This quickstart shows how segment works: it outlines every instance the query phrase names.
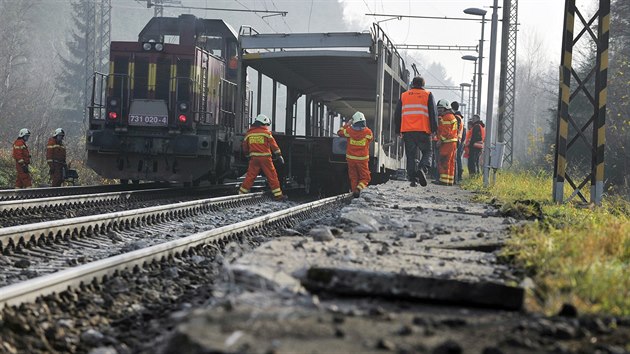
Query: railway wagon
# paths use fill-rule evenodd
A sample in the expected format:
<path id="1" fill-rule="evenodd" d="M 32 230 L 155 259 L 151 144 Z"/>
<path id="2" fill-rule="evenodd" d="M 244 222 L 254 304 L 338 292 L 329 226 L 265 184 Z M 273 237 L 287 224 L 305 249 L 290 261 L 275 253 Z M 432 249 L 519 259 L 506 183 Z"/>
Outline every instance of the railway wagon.
<path id="1" fill-rule="evenodd" d="M 231 144 L 235 129 L 236 76 L 235 63 L 238 41 L 236 32 L 222 20 L 210 19 L 199 19 L 192 15 L 182 15 L 178 17 L 161 17 L 151 19 L 138 36 L 138 42 L 111 41 L 109 74 L 95 72 L 89 109 L 89 129 L 87 133 L 87 164 L 101 176 L 112 179 L 120 179 L 123 184 L 129 181 L 170 181 L 196 184 L 203 180 L 219 182 L 230 172 Z"/>
<path id="2" fill-rule="evenodd" d="M 373 184 L 387 180 L 391 174 L 403 166 L 403 145 L 395 132 L 393 117 L 396 103 L 409 82 L 409 72 L 395 47 L 379 26 L 375 23 L 371 31 L 334 33 L 259 33 L 250 27 L 241 27 L 239 37 L 238 83 L 239 87 L 237 124 L 244 132 L 253 116 L 261 112 L 273 118 L 271 128 L 286 160 L 285 166 L 276 166 L 285 188 L 296 186 L 313 193 L 332 194 L 349 191 L 345 155 L 346 138 L 336 137 L 337 128 L 357 111 L 363 112 L 375 136 L 370 148 L 370 166 Z M 240 135 L 236 135 L 234 146 L 237 164 L 242 154 L 238 151 Z M 250 81 L 253 93 L 247 89 Z"/>

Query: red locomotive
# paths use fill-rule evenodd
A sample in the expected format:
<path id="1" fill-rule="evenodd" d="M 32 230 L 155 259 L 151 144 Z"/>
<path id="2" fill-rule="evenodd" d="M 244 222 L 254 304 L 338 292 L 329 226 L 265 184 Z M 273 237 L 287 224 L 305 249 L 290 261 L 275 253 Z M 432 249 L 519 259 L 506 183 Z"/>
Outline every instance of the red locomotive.
<path id="1" fill-rule="evenodd" d="M 182 15 L 177 18 L 161 17 L 151 19 L 141 32 L 137 42 L 111 42 L 109 74 L 95 73 L 89 115 L 89 127 L 87 138 L 88 165 L 104 178 L 120 179 L 123 184 L 130 180 L 172 181 L 196 184 L 205 179 L 219 183 L 230 171 L 231 140 L 235 132 L 236 72 L 234 64 L 238 44 L 237 33 L 222 20 L 199 19 L 192 15 Z"/>

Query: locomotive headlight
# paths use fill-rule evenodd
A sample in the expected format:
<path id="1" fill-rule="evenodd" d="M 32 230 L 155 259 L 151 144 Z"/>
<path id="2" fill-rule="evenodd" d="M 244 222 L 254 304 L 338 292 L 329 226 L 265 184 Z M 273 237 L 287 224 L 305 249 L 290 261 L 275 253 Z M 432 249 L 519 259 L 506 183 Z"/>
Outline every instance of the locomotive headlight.
<path id="1" fill-rule="evenodd" d="M 151 43 L 147 42 L 144 42 L 142 46 L 143 50 L 147 51 L 151 50 L 152 46 Z"/>
<path id="2" fill-rule="evenodd" d="M 155 43 L 154 48 L 155 50 L 159 52 L 163 51 L 164 47 L 165 46 L 161 43 Z"/>
<path id="3" fill-rule="evenodd" d="M 188 104 L 186 102 L 183 102 L 179 103 L 179 110 L 183 112 L 187 111 L 188 107 Z"/>

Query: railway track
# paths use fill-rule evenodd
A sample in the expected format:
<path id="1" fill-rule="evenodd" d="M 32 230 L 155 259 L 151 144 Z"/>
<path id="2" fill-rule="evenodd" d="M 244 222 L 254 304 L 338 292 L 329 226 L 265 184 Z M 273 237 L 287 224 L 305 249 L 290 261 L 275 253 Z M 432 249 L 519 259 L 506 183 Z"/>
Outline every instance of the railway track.
<path id="1" fill-rule="evenodd" d="M 80 186 L 58 187 L 35 188 L 21 189 L 8 189 L 0 190 L 0 201 L 17 200 L 63 196 L 87 194 L 99 193 L 116 192 L 162 188 L 170 187 L 170 183 L 145 183 L 141 184 L 117 185 L 102 185 Z"/>
<path id="2" fill-rule="evenodd" d="M 111 212 L 120 209 L 131 209 L 143 207 L 158 203 L 163 204 L 188 199 L 197 199 L 209 194 L 221 195 L 232 191 L 232 186 L 210 186 L 208 187 L 184 188 L 159 188 L 112 192 L 49 197 L 30 199 L 21 199 L 0 201 L 0 225 L 6 227 L 35 222 L 39 222 L 86 215 L 92 215 L 96 213 Z"/>
<path id="3" fill-rule="evenodd" d="M 0 308 L 26 303 L 47 295 L 63 293 L 70 289 L 83 289 L 91 283 L 97 287 L 100 282 L 130 271 L 176 257 L 193 255 L 199 248 L 210 247 L 221 248 L 230 242 L 237 241 L 242 242 L 250 236 L 270 233 L 276 229 L 290 227 L 298 221 L 312 217 L 323 211 L 343 203 L 348 199 L 348 195 L 342 195 L 296 206 L 270 213 L 265 213 L 255 218 L 192 234 L 185 237 L 151 246 L 64 270 L 0 288 Z M 81 220 L 58 221 L 42 225 L 27 225 L 13 228 L 11 234 L 6 233 L 2 236 L 3 244 L 8 241 L 10 245 L 39 244 L 60 237 L 67 237 L 94 230 L 106 230 L 153 222 L 165 218 L 194 212 L 201 209 L 203 204 L 189 202 L 187 206 L 181 206 L 179 210 L 162 207 L 148 208 L 142 212 L 132 211 L 111 215 L 105 221 L 103 217 L 85 218 L 76 218 Z M 223 197 L 222 202 L 234 201 L 242 197 Z M 250 195 L 246 198 L 260 198 L 260 195 Z"/>
<path id="4" fill-rule="evenodd" d="M 110 256 L 134 247 L 140 247 L 144 244 L 155 243 L 170 239 L 177 238 L 178 228 L 195 229 L 195 223 L 187 221 L 194 217 L 197 225 L 200 218 L 208 219 L 220 211 L 224 213 L 228 210 L 235 214 L 234 208 L 246 209 L 247 206 L 261 203 L 267 199 L 260 193 L 246 195 L 220 197 L 111 213 L 31 224 L 0 229 L 0 250 L 4 256 L 0 263 L 5 271 L 0 280 L 0 286 L 64 269 L 79 264 Z M 205 225 L 197 227 L 210 227 L 218 222 L 205 220 Z"/>

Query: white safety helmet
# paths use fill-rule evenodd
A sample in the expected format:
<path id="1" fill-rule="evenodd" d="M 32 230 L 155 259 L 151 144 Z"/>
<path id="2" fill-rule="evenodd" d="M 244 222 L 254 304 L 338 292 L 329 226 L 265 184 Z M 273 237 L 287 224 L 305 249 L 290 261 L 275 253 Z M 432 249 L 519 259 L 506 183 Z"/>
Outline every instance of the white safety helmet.
<path id="1" fill-rule="evenodd" d="M 259 114 L 255 119 L 254 121 L 257 122 L 262 123 L 260 124 L 265 125 L 267 126 L 271 124 L 271 122 L 269 118 L 265 115 L 263 114 Z"/>
<path id="2" fill-rule="evenodd" d="M 59 135 L 65 136 L 65 133 L 63 129 L 61 128 L 56 128 L 54 132 L 53 137 L 55 137 Z"/>
<path id="3" fill-rule="evenodd" d="M 359 122 L 365 122 L 366 120 L 366 119 L 363 113 L 358 111 L 352 116 L 352 124 L 355 124 Z"/>
<path id="4" fill-rule="evenodd" d="M 24 128 L 23 128 L 19 131 L 18 136 L 18 137 L 23 138 L 21 137 L 30 136 L 31 134 L 31 133 L 28 129 Z"/>
<path id="5" fill-rule="evenodd" d="M 437 108 L 444 108 L 442 109 L 450 110 L 451 108 L 450 104 L 447 100 L 443 99 L 440 99 L 437 104 Z"/>

